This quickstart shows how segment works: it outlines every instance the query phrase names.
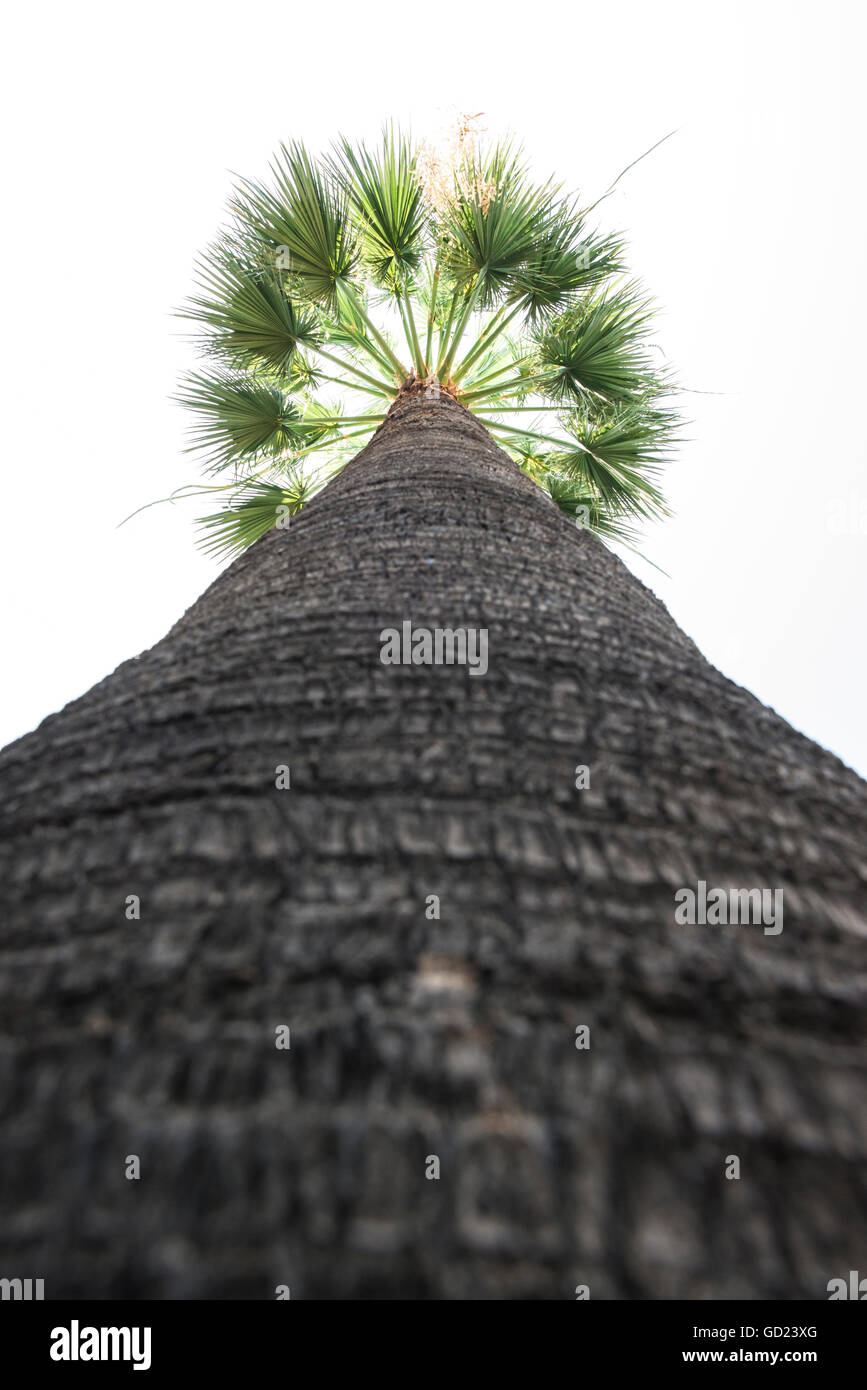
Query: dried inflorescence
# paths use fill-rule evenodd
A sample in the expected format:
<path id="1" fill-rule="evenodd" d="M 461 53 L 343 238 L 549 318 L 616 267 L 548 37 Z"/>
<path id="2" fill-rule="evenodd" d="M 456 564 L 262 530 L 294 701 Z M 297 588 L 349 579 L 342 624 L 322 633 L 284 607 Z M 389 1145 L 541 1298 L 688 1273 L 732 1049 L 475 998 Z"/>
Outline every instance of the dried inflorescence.
<path id="1" fill-rule="evenodd" d="M 426 200 L 436 212 L 443 213 L 454 204 L 456 194 L 479 203 L 485 214 L 497 192 L 497 183 L 482 178 L 479 169 L 479 138 L 486 129 L 478 124 L 483 112 L 475 115 L 459 114 L 443 138 L 434 142 L 424 140 L 417 154 L 416 169 L 418 179 Z"/>

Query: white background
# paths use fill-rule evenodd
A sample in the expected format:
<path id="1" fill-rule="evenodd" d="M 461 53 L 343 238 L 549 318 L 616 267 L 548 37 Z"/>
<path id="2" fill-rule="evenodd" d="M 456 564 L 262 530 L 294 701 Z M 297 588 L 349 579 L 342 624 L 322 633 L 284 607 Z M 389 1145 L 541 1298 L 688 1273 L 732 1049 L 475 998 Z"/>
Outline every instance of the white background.
<path id="1" fill-rule="evenodd" d="M 628 232 L 634 268 L 665 310 L 658 336 L 685 384 L 705 393 L 686 397 L 690 440 L 667 482 L 676 519 L 647 530 L 643 548 L 671 578 L 626 557 L 715 665 L 861 772 L 867 772 L 863 595 L 867 544 L 864 405 L 865 243 L 865 27 L 862 3 L 653 3 L 400 5 L 396 4 L 186 3 L 140 5 L 46 3 L 6 11 L 3 68 L 3 429 L 2 647 L 6 662 L 0 744 L 19 735 L 162 636 L 217 572 L 193 547 L 194 504 L 154 508 L 116 530 L 130 510 L 196 478 L 195 464 L 183 455 L 185 418 L 168 399 L 190 355 L 171 310 L 190 292 L 193 260 L 218 228 L 233 172 L 261 176 L 279 140 L 299 137 L 321 148 L 338 132 L 371 136 L 392 116 L 422 135 L 440 123 L 444 108 L 483 113 L 491 134 L 510 129 L 523 138 L 537 168 L 596 198 L 625 164 L 673 128 L 678 133 L 630 174 L 600 211 L 605 226 Z"/>

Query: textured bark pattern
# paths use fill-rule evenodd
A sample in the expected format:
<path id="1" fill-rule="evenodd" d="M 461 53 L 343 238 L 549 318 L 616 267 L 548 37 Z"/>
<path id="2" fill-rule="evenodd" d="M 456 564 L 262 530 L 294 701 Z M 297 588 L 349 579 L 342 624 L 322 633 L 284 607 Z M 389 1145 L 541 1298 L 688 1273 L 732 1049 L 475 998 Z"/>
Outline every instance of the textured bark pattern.
<path id="1" fill-rule="evenodd" d="M 270 1298 L 281 1282 L 297 1297 L 571 1298 L 580 1282 L 597 1298 L 825 1298 L 827 1279 L 867 1268 L 864 782 L 711 667 L 651 594 L 594 538 L 570 525 L 456 402 L 404 399 L 360 456 L 284 531 L 274 531 L 227 570 L 164 639 L 2 754 L 0 1086 L 5 1108 L 0 1165 L 0 1276 L 45 1276 L 47 1295 Z M 421 627 L 487 627 L 490 670 L 382 665 L 379 632 L 408 618 Z M 717 886 L 784 888 L 785 928 L 676 926 L 674 892 L 702 880 Z M 125 920 L 126 895 L 141 896 L 141 922 Z M 291 790 L 275 789 L 276 765 L 291 765 Z M 575 765 L 590 765 L 591 789 L 575 790 Z M 574 1047 L 576 1025 L 591 1025 L 591 1050 Z M 279 1023 L 291 1026 L 291 1051 L 274 1047 Z M 141 1180 L 124 1178 L 128 1154 L 141 1156 Z M 740 1156 L 741 1180 L 725 1179 L 726 1155 Z M 429 894 L 441 896 L 441 921 L 425 918 Z M 440 1157 L 440 1181 L 425 1179 L 426 1156 Z"/>

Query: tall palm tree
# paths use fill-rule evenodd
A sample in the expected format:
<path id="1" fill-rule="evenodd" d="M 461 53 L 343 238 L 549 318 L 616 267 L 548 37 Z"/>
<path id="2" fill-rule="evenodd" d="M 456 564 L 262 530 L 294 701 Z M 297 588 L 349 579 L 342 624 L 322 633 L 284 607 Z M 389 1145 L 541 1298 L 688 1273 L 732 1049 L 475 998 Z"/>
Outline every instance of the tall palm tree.
<path id="1" fill-rule="evenodd" d="M 633 401 L 580 376 L 577 335 L 592 285 L 528 318 L 558 424 L 542 433 L 585 443 L 503 449 L 466 388 L 539 248 L 504 270 L 499 302 L 478 267 L 430 332 L 402 308 L 409 338 L 422 348 L 414 371 L 386 376 L 394 341 L 361 297 L 336 302 L 291 238 L 305 183 L 288 181 L 280 196 L 250 189 L 243 207 L 307 280 L 307 301 L 276 297 L 282 281 L 237 277 L 238 300 L 201 297 L 217 349 L 250 353 L 251 374 L 200 377 L 195 403 L 212 402 L 214 466 L 263 457 L 301 481 L 258 519 L 238 499 L 207 535 L 248 547 L 162 640 L 1 755 L 0 1083 L 7 1103 L 0 1164 L 0 1262 L 3 1274 L 46 1278 L 46 1295 L 272 1297 L 286 1285 L 294 1297 L 576 1297 L 826 1297 L 827 1281 L 865 1267 L 864 782 L 712 668 L 596 533 L 657 502 L 645 489 L 659 398 L 630 340 L 602 360 L 632 363 Z M 302 373 L 345 327 L 340 367 L 381 350 L 378 379 L 394 397 L 371 439 L 300 511 L 315 412 L 280 398 L 280 440 L 232 433 L 233 403 L 279 386 L 237 331 L 240 298 L 265 283 L 273 305 L 319 344 L 289 353 L 279 371 Z M 485 630 L 488 665 L 383 663 L 382 633 L 409 621 L 414 631 Z M 678 901 L 701 885 L 784 894 L 773 924 L 695 925 L 678 920 Z M 601 411 L 640 422 L 646 444 L 616 468 L 589 444 Z M 453 332 L 473 295 L 498 319 L 467 371 Z M 591 524 L 577 527 L 555 502 L 558 477 L 582 491 Z M 458 285 L 458 232 L 441 253 Z M 565 398 L 585 390 L 586 434 Z M 486 164 L 469 198 L 491 198 Z"/>

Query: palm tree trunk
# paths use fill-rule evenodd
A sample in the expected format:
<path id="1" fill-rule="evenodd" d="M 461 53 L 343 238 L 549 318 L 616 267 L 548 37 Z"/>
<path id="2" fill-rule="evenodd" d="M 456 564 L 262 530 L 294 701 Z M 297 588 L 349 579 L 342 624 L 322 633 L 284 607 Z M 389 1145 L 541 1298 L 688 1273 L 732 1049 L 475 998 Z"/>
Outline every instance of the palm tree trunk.
<path id="1" fill-rule="evenodd" d="M 284 1283 L 295 1297 L 572 1298 L 579 1283 L 595 1298 L 825 1298 L 828 1279 L 866 1268 L 864 951 L 867 803 L 863 781 L 710 666 L 658 602 L 597 539 L 571 525 L 452 398 L 401 397 L 370 444 L 285 531 L 274 530 L 233 564 L 154 649 L 131 661 L 1 756 L 3 849 L 0 855 L 0 1087 L 7 1106 L 0 1164 L 0 1274 L 45 1277 L 47 1297 L 270 1297 Z M 784 927 L 676 925 L 675 892 L 699 884 L 784 890 Z M 380 632 L 413 627 L 487 629 L 488 673 L 457 665 L 383 665 Z M 589 767 L 590 787 L 576 789 L 576 766 Z M 140 1157 L 140 1179 L 125 1177 L 130 1155 Z"/>

